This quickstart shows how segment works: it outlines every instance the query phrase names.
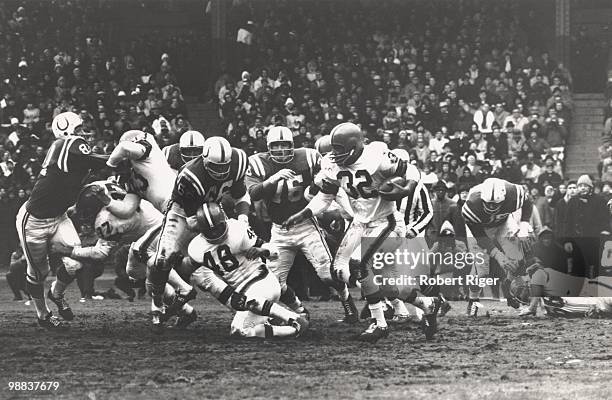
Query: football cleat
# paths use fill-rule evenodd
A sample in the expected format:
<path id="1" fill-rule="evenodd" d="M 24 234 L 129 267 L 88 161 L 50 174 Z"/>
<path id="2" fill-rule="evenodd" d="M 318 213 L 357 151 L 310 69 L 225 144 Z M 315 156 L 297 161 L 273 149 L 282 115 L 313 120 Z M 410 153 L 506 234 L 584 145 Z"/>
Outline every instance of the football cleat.
<path id="1" fill-rule="evenodd" d="M 38 318 L 38 322 L 39 326 L 49 330 L 53 330 L 60 331 L 66 330 L 70 327 L 68 324 L 62 321 L 57 317 L 52 315 L 52 313 L 50 313 L 43 319 Z"/>
<path id="2" fill-rule="evenodd" d="M 440 295 L 439 293 L 438 298 L 440 301 L 440 311 L 439 315 L 442 316 L 446 315 L 451 309 L 452 308 L 450 304 L 441 293 Z"/>
<path id="3" fill-rule="evenodd" d="M 477 317 L 479 312 L 479 310 L 484 309 L 484 306 L 479 301 L 479 299 L 469 299 L 466 312 L 467 316 L 472 317 Z"/>
<path id="4" fill-rule="evenodd" d="M 536 316 L 537 314 L 537 308 L 533 309 L 529 307 L 525 307 L 521 309 L 518 315 L 521 317 L 530 316 Z"/>
<path id="5" fill-rule="evenodd" d="M 359 335 L 358 340 L 365 342 L 374 343 L 380 339 L 388 337 L 389 333 L 389 327 L 381 327 L 376 324 L 376 322 L 372 322 L 366 330 Z"/>
<path id="6" fill-rule="evenodd" d="M 437 331 L 437 317 L 442 304 L 439 298 L 435 298 L 433 305 L 432 304 L 433 309 L 431 313 L 424 314 L 421 323 L 421 328 L 426 337 L 426 340 L 431 340 Z"/>
<path id="7" fill-rule="evenodd" d="M 298 313 L 300 316 L 308 321 L 310 321 L 310 314 L 308 310 L 304 307 L 302 305 L 303 311 Z"/>
<path id="8" fill-rule="evenodd" d="M 309 325 L 309 321 L 305 318 L 300 315 L 296 320 L 293 319 L 289 320 L 289 325 L 290 325 L 296 329 L 296 332 L 295 337 L 300 337 L 307 330 L 308 330 Z"/>
<path id="9" fill-rule="evenodd" d="M 395 313 L 394 307 L 393 306 L 389 301 L 385 299 L 384 304 L 383 302 L 384 314 L 385 319 L 390 320 L 394 317 Z M 362 309 L 359 315 L 360 319 L 363 320 L 367 320 L 371 318 L 371 312 L 367 303 L 366 303 Z"/>
<path id="10" fill-rule="evenodd" d="M 354 324 L 359 322 L 358 310 L 357 309 L 352 296 L 349 295 L 348 299 L 345 301 L 341 301 L 344 311 L 345 315 L 342 322 L 350 324 Z"/>
<path id="11" fill-rule="evenodd" d="M 178 313 L 183 307 L 186 304 L 190 301 L 195 299 L 197 294 L 196 290 L 192 288 L 190 292 L 186 295 L 182 295 L 179 293 L 175 294 L 173 302 L 166 308 L 166 312 L 167 318 Z"/>
<path id="12" fill-rule="evenodd" d="M 192 312 L 188 314 L 179 315 L 175 324 L 174 327 L 179 329 L 183 329 L 185 328 L 197 320 L 197 314 L 195 310 L 192 310 Z"/>
<path id="13" fill-rule="evenodd" d="M 151 312 L 151 316 L 152 330 L 154 333 L 158 334 L 162 332 L 164 328 L 164 312 L 159 310 L 156 310 Z"/>
<path id="14" fill-rule="evenodd" d="M 403 315 L 399 314 L 395 314 L 389 321 L 390 323 L 395 324 L 404 324 L 410 322 L 410 315 L 408 314 Z"/>
<path id="15" fill-rule="evenodd" d="M 62 296 L 54 297 L 50 288 L 47 294 L 48 299 L 54 303 L 57 307 L 60 315 L 65 320 L 69 321 L 74 319 L 74 315 L 69 305 L 65 299 L 63 295 Z"/>

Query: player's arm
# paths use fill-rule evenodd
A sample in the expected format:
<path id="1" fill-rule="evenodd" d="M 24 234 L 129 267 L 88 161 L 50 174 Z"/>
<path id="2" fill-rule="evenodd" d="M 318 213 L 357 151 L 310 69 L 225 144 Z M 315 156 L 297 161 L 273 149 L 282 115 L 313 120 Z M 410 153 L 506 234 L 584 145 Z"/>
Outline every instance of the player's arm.
<path id="1" fill-rule="evenodd" d="M 338 182 L 327 178 L 321 171 L 315 179 L 315 184 L 319 187 L 319 191 L 312 199 L 304 209 L 295 214 L 290 217 L 283 223 L 283 227 L 287 229 L 294 225 L 321 213 L 327 209 L 336 197 L 339 190 L 339 186 Z"/>
<path id="2" fill-rule="evenodd" d="M 186 217 L 194 216 L 196 213 L 199 206 L 203 204 L 205 192 L 202 185 L 193 174 L 187 169 L 185 167 L 177 177 L 169 205 L 169 209 L 178 207 L 182 210 L 177 210 L 175 211 L 181 214 L 184 212 Z"/>
<path id="3" fill-rule="evenodd" d="M 153 146 L 145 140 L 135 142 L 129 141 L 122 141 L 115 148 L 108 159 L 107 165 L 114 168 L 118 166 L 121 161 L 126 160 L 133 160 L 135 161 L 142 160 L 149 156 Z"/>
<path id="4" fill-rule="evenodd" d="M 389 151 L 386 151 L 381 162 L 380 168 L 383 175 L 390 177 L 396 176 L 405 178 L 405 185 L 400 185 L 395 182 L 392 183 L 393 187 L 390 192 L 379 192 L 382 198 L 394 201 L 400 198 L 414 195 L 418 184 L 421 178 L 420 173 L 416 167 L 404 160 L 399 158 L 393 153 Z"/>
<path id="5" fill-rule="evenodd" d="M 94 246 L 80 247 L 70 246 L 60 243 L 54 243 L 52 246 L 52 252 L 58 254 L 79 260 L 102 260 L 107 259 L 116 244 L 103 239 L 99 239 Z"/>
<path id="6" fill-rule="evenodd" d="M 495 245 L 493 241 L 489 238 L 487 236 L 483 226 L 482 225 L 482 221 L 475 211 L 473 210 L 473 206 L 472 202 L 468 199 L 464 204 L 462 208 L 462 215 L 464 219 L 466 224 L 476 239 L 478 246 L 482 248 L 490 254 L 493 249 L 495 249 Z"/>
<path id="7" fill-rule="evenodd" d="M 411 224 L 407 228 L 411 235 L 415 237 L 420 233 L 424 231 L 432 219 L 433 217 L 433 206 L 428 191 L 422 183 L 418 183 L 416 191 L 416 197 L 409 209 L 410 215 L 415 215 L 417 209 L 421 211 L 420 215 L 415 222 L 410 217 Z"/>
<path id="8" fill-rule="evenodd" d="M 243 226 L 243 238 L 240 245 L 239 251 L 244 253 L 247 259 L 251 260 L 256 258 L 263 257 L 271 260 L 278 259 L 279 251 L 275 246 L 265 242 L 254 233 L 247 223 L 240 221 Z"/>
<path id="9" fill-rule="evenodd" d="M 106 206 L 107 210 L 117 217 L 122 218 L 128 218 L 134 214 L 139 208 L 141 199 L 138 195 L 132 193 L 128 193 L 122 200 L 109 198 L 110 200 Z"/>
<path id="10" fill-rule="evenodd" d="M 57 162 L 59 169 L 65 172 L 70 172 L 89 169 L 98 170 L 106 167 L 106 162 L 109 156 L 103 155 L 91 154 L 91 148 L 84 139 L 78 137 L 67 140 L 65 144 L 64 144 L 67 148 L 62 149 L 60 156 Z"/>
<path id="11" fill-rule="evenodd" d="M 245 178 L 248 168 L 248 160 L 245 152 L 241 150 L 237 150 L 236 154 L 238 158 L 238 166 L 236 176 L 230 190 L 230 196 L 234 199 L 235 207 L 235 211 L 238 216 L 238 219 L 242 221 L 248 222 L 248 216 L 251 203 L 251 199 L 245 183 Z"/>

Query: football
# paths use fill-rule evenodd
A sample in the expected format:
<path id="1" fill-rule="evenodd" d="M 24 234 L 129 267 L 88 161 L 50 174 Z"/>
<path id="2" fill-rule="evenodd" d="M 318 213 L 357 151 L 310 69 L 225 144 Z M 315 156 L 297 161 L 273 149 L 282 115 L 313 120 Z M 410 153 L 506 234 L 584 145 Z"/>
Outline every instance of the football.
<path id="1" fill-rule="evenodd" d="M 382 183 L 379 188 L 379 192 L 384 199 L 389 200 L 395 201 L 401 199 L 403 196 L 397 189 L 394 184 L 396 184 L 402 187 L 406 185 L 406 178 L 398 176 L 393 177 L 389 178 Z"/>

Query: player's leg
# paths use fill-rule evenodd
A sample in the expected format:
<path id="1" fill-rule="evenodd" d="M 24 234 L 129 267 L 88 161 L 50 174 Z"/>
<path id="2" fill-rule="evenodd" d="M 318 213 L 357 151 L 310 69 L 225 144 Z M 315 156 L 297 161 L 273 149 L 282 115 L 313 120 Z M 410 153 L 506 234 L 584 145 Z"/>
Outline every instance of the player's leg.
<path id="1" fill-rule="evenodd" d="M 164 218 L 154 258 L 151 267 L 148 271 L 147 280 L 147 287 L 157 306 L 161 307 L 163 303 L 163 295 L 170 272 L 175 266 L 182 262 L 183 256 L 181 252 L 182 244 L 188 230 L 184 210 L 176 203 L 171 203 Z"/>
<path id="2" fill-rule="evenodd" d="M 314 221 L 307 221 L 301 229 L 301 232 L 295 232 L 299 237 L 300 249 L 308 260 L 312 265 L 323 283 L 335 290 L 340 298 L 345 314 L 344 321 L 350 323 L 354 323 L 358 322 L 358 311 L 347 287 L 346 283 L 340 280 L 333 279 L 331 271 L 331 265 L 332 255 L 325 241 L 324 235 L 322 231 Z"/>
<path id="3" fill-rule="evenodd" d="M 44 288 L 44 282 L 50 270 L 47 251 L 48 248 L 47 237 L 49 231 L 56 222 L 52 220 L 39 220 L 27 213 L 25 203 L 20 209 L 17 215 L 16 222 L 16 226 L 20 242 L 23 249 L 27 264 L 26 285 L 26 289 L 34 302 L 39 324 L 44 327 L 51 329 L 58 328 L 65 328 L 66 326 L 61 320 L 52 315 L 45 301 Z"/>
<path id="4" fill-rule="evenodd" d="M 297 253 L 298 243 L 294 242 L 293 237 L 289 231 L 282 229 L 276 225 L 272 226 L 271 237 L 270 244 L 275 246 L 279 250 L 279 255 L 277 259 L 268 261 L 267 265 L 269 269 L 275 276 L 280 284 L 281 290 L 280 301 L 296 312 L 307 314 L 306 310 L 292 288 L 286 283 L 289 272 L 294 262 Z"/>
<path id="5" fill-rule="evenodd" d="M 25 283 L 26 285 L 26 276 L 27 264 L 21 261 L 10 263 L 9 270 L 6 275 L 7 284 L 13 293 L 15 301 L 23 299 L 21 293 L 22 291 L 26 292 Z"/>
<path id="6" fill-rule="evenodd" d="M 81 262 L 68 257 L 61 257 L 62 262 L 56 272 L 56 279 L 52 284 L 48 294 L 48 298 L 55 303 L 61 316 L 68 320 L 74 319 L 74 315 L 69 305 L 65 299 L 65 291 L 68 286 L 75 278 L 76 272 L 82 268 Z M 71 220 L 64 214 L 61 218 L 51 239 L 51 243 L 60 243 L 67 246 L 76 247 L 81 247 L 81 242 L 77 232 Z"/>
<path id="7" fill-rule="evenodd" d="M 490 277 L 491 266 L 490 263 L 495 260 L 477 244 L 477 240 L 466 225 L 467 241 L 468 251 L 474 255 L 478 254 L 482 255 L 484 262 L 480 263 L 474 262 L 469 275 L 477 275 L 480 277 Z M 480 311 L 484 310 L 484 306 L 479 300 L 483 289 L 476 285 L 470 285 L 469 288 L 468 301 L 466 311 L 467 316 L 477 317 Z M 486 228 L 485 233 L 489 238 L 494 240 L 495 236 L 495 229 Z"/>
<path id="8" fill-rule="evenodd" d="M 307 322 L 296 313 L 285 309 L 277 303 L 280 297 L 280 285 L 275 276 L 271 273 L 267 273 L 262 277 L 257 278 L 247 283 L 241 290 L 247 298 L 247 303 L 259 302 L 262 306 L 258 312 L 250 311 L 245 311 L 237 312 L 231 324 L 231 334 L 243 337 L 259 337 L 263 338 L 282 337 L 294 337 L 304 332 L 308 326 Z M 273 316 L 283 321 L 286 325 L 280 326 L 272 325 L 268 322 L 269 316 Z"/>

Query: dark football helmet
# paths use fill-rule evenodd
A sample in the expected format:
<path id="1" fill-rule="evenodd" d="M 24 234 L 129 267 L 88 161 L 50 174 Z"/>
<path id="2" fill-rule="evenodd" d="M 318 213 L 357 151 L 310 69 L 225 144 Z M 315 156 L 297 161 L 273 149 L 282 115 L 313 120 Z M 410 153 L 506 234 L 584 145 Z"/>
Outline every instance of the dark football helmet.
<path id="1" fill-rule="evenodd" d="M 331 158 L 334 163 L 345 166 L 355 163 L 356 161 L 362 153 L 364 148 L 364 136 L 360 128 L 356 125 L 352 123 L 342 123 L 333 128 L 330 135 L 332 149 Z"/>
<path id="2" fill-rule="evenodd" d="M 228 230 L 227 217 L 221 206 L 216 203 L 204 203 L 197 211 L 196 215 L 197 223 L 197 230 L 202 233 L 208 242 L 214 244 L 222 243 L 227 237 Z"/>

